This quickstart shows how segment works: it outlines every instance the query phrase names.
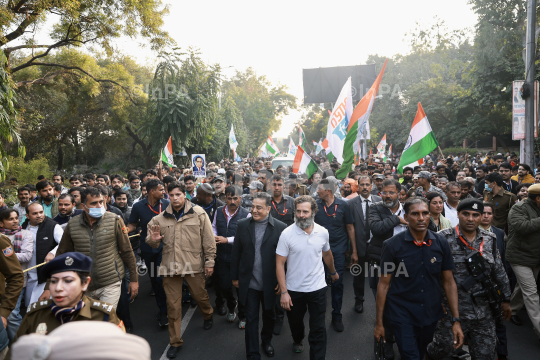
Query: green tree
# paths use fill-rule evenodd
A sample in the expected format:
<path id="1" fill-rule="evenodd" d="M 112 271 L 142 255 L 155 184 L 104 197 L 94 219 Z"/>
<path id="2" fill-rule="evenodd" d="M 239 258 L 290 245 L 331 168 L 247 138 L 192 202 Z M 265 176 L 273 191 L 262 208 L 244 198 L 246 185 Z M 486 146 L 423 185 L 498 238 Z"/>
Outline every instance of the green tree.
<path id="1" fill-rule="evenodd" d="M 223 83 L 223 90 L 225 97 L 232 97 L 239 110 L 250 136 L 253 140 L 253 147 L 248 150 L 253 154 L 272 132 L 278 130 L 281 125 L 281 119 L 283 115 L 287 115 L 290 109 L 297 109 L 296 97 L 288 93 L 286 86 L 282 85 L 272 86 L 265 76 L 258 76 L 252 68 L 248 68 L 245 72 L 237 72 L 230 80 Z"/>
<path id="2" fill-rule="evenodd" d="M 6 171 L 8 169 L 9 163 L 7 156 L 7 153 L 14 142 L 19 156 L 25 156 L 25 148 L 18 132 L 18 126 L 16 105 L 17 101 L 16 95 L 13 89 L 13 84 L 6 71 L 5 70 L 5 65 L 7 60 L 3 52 L 0 50 L 0 180 L 4 180 Z"/>
<path id="3" fill-rule="evenodd" d="M 210 148 L 212 138 L 215 134 L 219 105 L 218 95 L 220 87 L 220 68 L 219 64 L 209 65 L 204 63 L 197 51 L 190 48 L 186 54 L 172 54 L 159 64 L 156 69 L 153 80 L 150 84 L 149 97 L 146 114 L 146 119 L 135 132 L 128 130 L 129 134 L 143 149 L 148 159 L 158 155 L 171 135 L 174 151 L 178 151 L 184 147 L 188 153 L 204 152 Z M 152 165 L 147 160 L 147 166 Z"/>

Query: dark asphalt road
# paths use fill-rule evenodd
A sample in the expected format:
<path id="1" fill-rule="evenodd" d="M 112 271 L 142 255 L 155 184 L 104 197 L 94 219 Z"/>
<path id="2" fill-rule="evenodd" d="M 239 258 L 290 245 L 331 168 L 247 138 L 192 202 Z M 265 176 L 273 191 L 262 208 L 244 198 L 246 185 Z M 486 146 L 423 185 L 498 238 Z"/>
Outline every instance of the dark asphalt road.
<path id="1" fill-rule="evenodd" d="M 327 351 L 326 358 L 330 360 L 373 360 L 373 328 L 375 312 L 375 302 L 366 281 L 366 297 L 364 314 L 358 314 L 353 310 L 354 300 L 351 273 L 346 273 L 344 277 L 345 291 L 342 313 L 345 330 L 342 334 L 335 332 L 331 325 L 331 310 L 330 291 L 328 291 L 328 309 L 326 317 L 327 331 Z M 214 327 L 208 331 L 203 330 L 203 318 L 196 308 L 183 335 L 184 345 L 176 359 L 205 360 L 213 358 L 223 360 L 232 360 L 245 359 L 244 331 L 237 328 L 237 323 L 229 324 L 224 317 L 214 315 Z M 140 277 L 140 290 L 137 298 L 130 308 L 134 326 L 134 334 L 144 338 L 149 342 L 152 352 L 152 360 L 159 360 L 168 344 L 168 328 L 160 328 L 155 317 L 158 311 L 154 296 L 150 296 L 150 284 L 148 275 Z M 521 311 L 520 316 L 524 323 L 520 328 L 509 322 L 505 322 L 507 326 L 509 349 L 509 358 L 513 360 L 540 360 L 540 342 L 536 337 L 526 312 Z M 275 358 L 282 360 L 309 360 L 309 347 L 307 341 L 307 325 L 308 317 L 306 313 L 306 338 L 304 342 L 304 352 L 300 354 L 291 353 L 292 340 L 286 320 L 281 334 L 274 337 L 272 343 L 275 349 Z M 213 289 L 209 288 L 211 305 L 215 305 Z M 396 359 L 401 359 L 395 345 Z M 188 311 L 189 305 L 183 308 L 184 315 Z"/>

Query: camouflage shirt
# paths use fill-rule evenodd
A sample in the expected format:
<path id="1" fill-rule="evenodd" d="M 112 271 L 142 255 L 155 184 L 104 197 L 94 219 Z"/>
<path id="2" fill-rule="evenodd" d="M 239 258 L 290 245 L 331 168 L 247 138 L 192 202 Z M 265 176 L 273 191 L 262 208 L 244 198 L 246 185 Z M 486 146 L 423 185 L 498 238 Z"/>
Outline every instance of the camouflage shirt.
<path id="1" fill-rule="evenodd" d="M 430 184 L 430 187 L 427 192 L 425 192 L 423 187 L 421 186 L 417 186 L 419 187 L 415 189 L 414 194 L 417 196 L 425 197 L 427 193 L 432 192 L 436 192 L 440 194 L 444 202 L 445 201 L 447 200 L 446 194 L 439 188 Z"/>
<path id="2" fill-rule="evenodd" d="M 452 254 L 455 265 L 453 272 L 458 291 L 459 314 L 461 319 L 468 320 L 482 319 L 491 315 L 491 310 L 486 298 L 482 297 L 477 297 L 473 300 L 471 294 L 482 290 L 482 284 L 478 282 L 466 291 L 462 285 L 465 279 L 470 276 L 466 263 L 466 257 L 474 251 L 465 246 L 458 237 L 456 233 L 455 227 L 442 230 L 438 233 L 443 235 L 448 241 Z M 509 299 L 511 295 L 509 281 L 499 254 L 496 244 L 496 235 L 483 229 L 478 229 L 476 238 L 471 245 L 474 249 L 480 249 L 483 242 L 483 255 L 486 271 L 490 274 L 492 281 L 496 283 L 506 299 Z M 445 308 L 449 311 L 448 300 L 443 292 L 444 304 Z"/>

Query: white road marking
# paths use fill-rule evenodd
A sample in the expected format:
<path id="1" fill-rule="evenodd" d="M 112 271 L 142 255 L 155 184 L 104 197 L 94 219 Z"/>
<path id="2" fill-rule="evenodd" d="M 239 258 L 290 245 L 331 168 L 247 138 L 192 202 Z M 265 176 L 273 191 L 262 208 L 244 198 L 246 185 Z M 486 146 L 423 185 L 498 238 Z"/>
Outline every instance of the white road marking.
<path id="1" fill-rule="evenodd" d="M 181 331 L 181 337 L 182 337 L 188 325 L 190 320 L 198 307 L 190 307 L 186 313 L 182 318 Z M 168 344 L 161 357 L 160 356 L 160 360 L 168 360 L 167 355 L 166 357 L 167 352 L 170 347 L 170 344 Z"/>

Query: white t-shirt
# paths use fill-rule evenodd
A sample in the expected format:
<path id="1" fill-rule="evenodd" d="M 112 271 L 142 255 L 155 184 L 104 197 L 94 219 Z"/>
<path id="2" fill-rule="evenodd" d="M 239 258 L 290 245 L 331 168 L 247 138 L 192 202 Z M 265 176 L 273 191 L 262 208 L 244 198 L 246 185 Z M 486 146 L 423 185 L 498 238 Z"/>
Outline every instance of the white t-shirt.
<path id="1" fill-rule="evenodd" d="M 287 265 L 286 282 L 288 290 L 300 292 L 312 292 L 326 287 L 324 265 L 323 267 L 322 253 L 330 250 L 329 239 L 329 233 L 325 228 L 315 223 L 311 234 L 308 234 L 294 223 L 282 232 L 276 250 L 276 254 L 287 258 Z"/>
<path id="2" fill-rule="evenodd" d="M 452 227 L 454 227 L 458 225 L 459 221 L 457 213 L 457 209 L 456 209 L 451 206 L 446 202 L 444 204 L 445 213 L 444 217 L 450 221 L 452 225 Z"/>

